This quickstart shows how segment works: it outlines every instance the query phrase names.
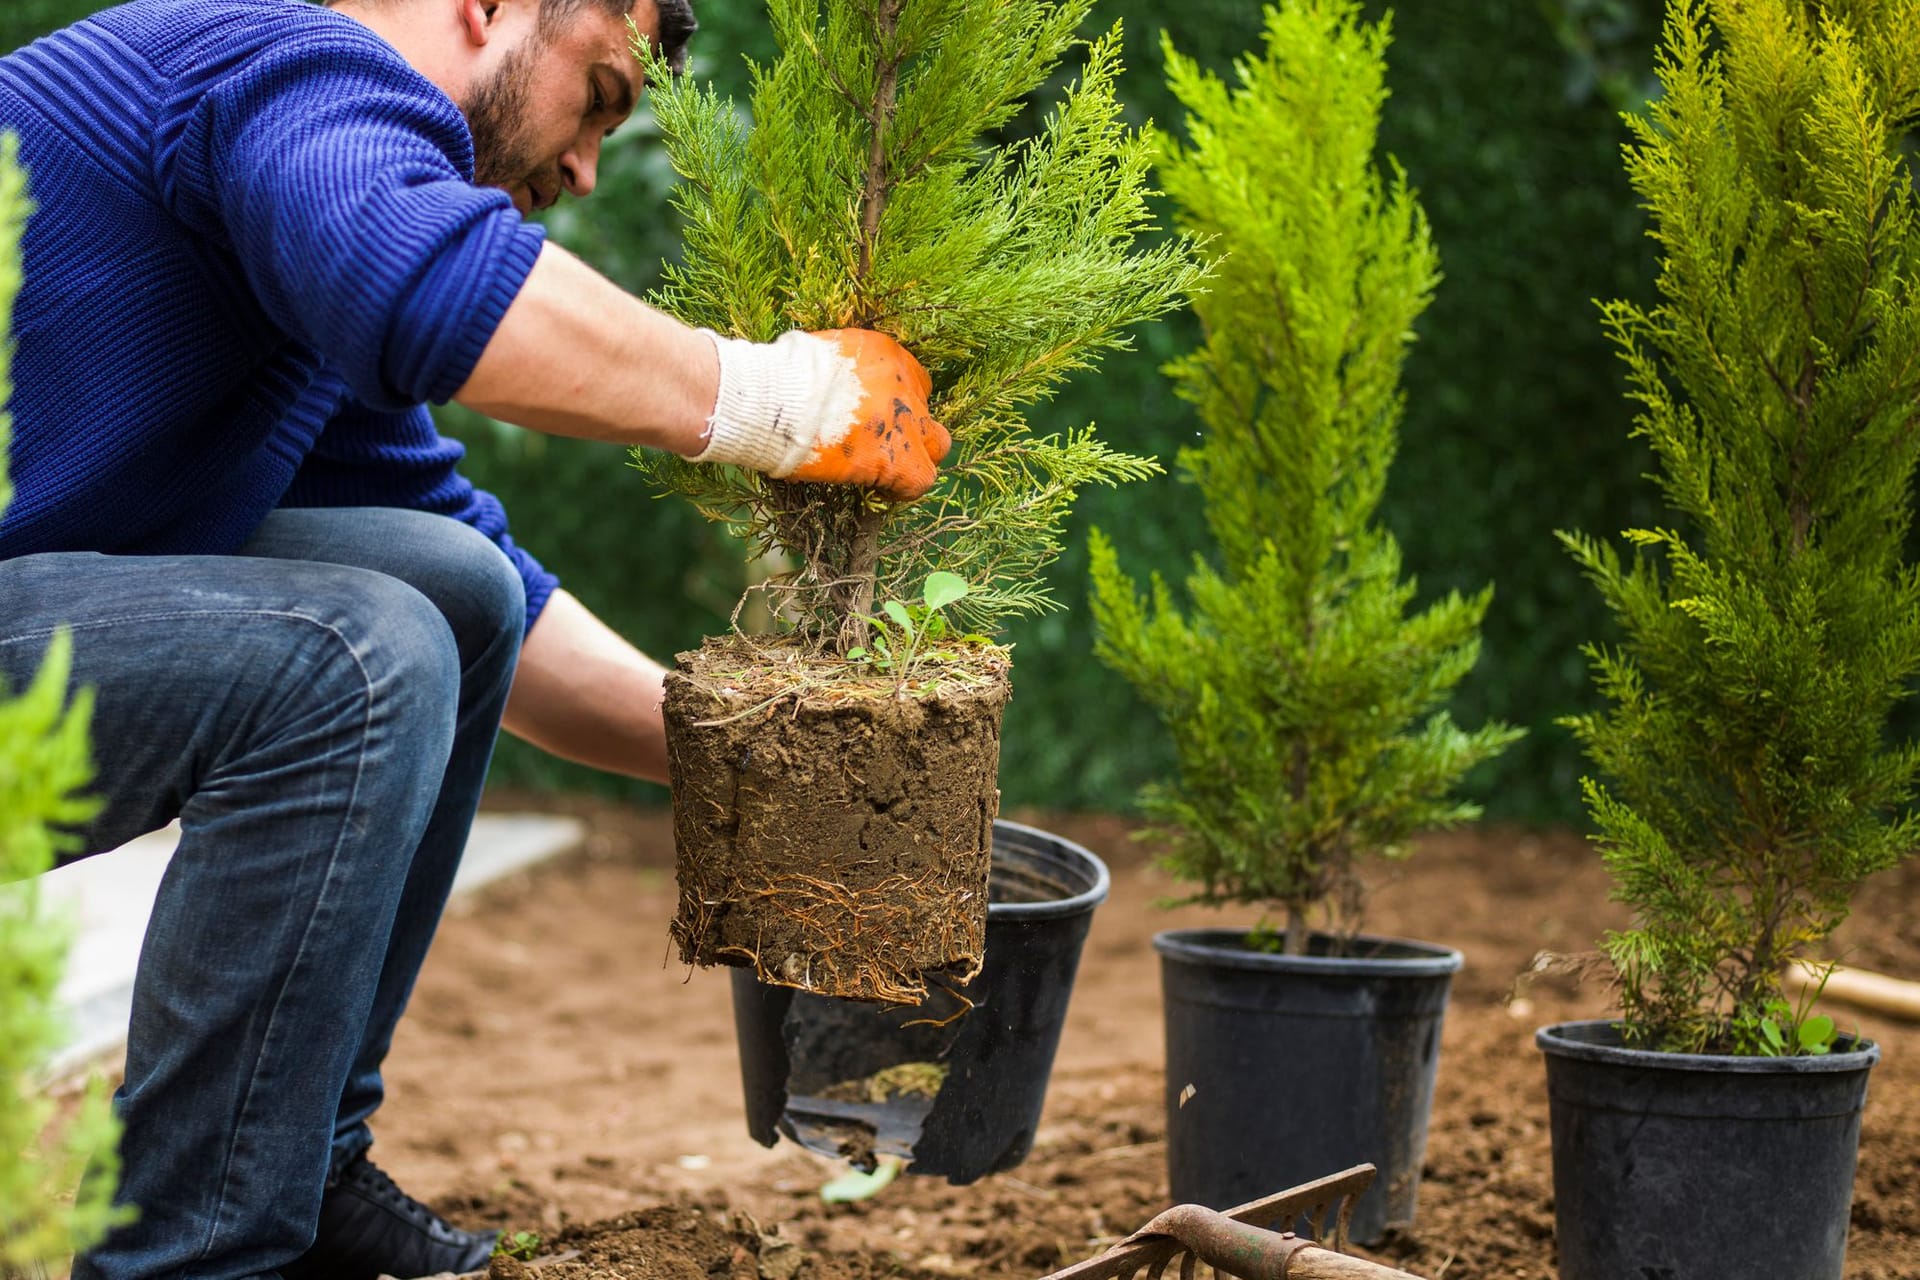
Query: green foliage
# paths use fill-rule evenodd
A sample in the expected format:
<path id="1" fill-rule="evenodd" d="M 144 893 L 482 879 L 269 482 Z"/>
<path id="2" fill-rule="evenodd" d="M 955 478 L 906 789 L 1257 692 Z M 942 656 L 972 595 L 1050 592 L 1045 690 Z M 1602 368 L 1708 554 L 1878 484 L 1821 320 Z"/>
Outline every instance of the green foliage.
<path id="1" fill-rule="evenodd" d="M 55 29 L 67 25 L 108 6 L 100 0 L 8 0 L 0 9 L 0 52 L 9 51 Z"/>
<path id="2" fill-rule="evenodd" d="M 1470 733 L 1456 727 L 1443 704 L 1478 656 L 1478 628 L 1492 593 L 1450 594 L 1409 616 L 1416 586 L 1403 578 L 1398 542 L 1377 520 L 1402 413 L 1400 374 L 1413 326 L 1438 281 L 1438 261 L 1424 215 L 1397 164 L 1384 177 L 1375 163 L 1389 27 L 1363 22 L 1358 0 L 1290 0 L 1267 9 L 1263 55 L 1239 60 L 1233 87 L 1169 49 L 1169 83 L 1188 111 L 1189 146 L 1171 145 L 1160 169 L 1166 191 L 1216 267 L 1212 291 L 1194 303 L 1206 340 L 1167 369 L 1208 426 L 1203 443 L 1180 451 L 1181 470 L 1199 491 L 1218 562 L 1197 557 L 1186 579 L 1187 616 L 1159 574 L 1144 602 L 1097 530 L 1092 548 L 1096 653 L 1140 690 L 1171 730 L 1179 763 L 1177 782 L 1149 787 L 1143 802 L 1171 839 L 1168 866 L 1199 887 L 1199 899 L 1285 904 L 1290 951 L 1305 945 L 1304 915 L 1324 904 L 1343 928 L 1357 927 L 1357 858 L 1398 854 L 1413 831 L 1478 815 L 1478 807 L 1449 797 L 1463 773 L 1519 736 L 1497 723 Z"/>
<path id="3" fill-rule="evenodd" d="M 1750 1016 L 1746 1021 L 1735 1020 L 1732 1031 L 1733 1042 L 1744 1056 L 1824 1056 L 1830 1054 L 1838 1034 L 1837 1023 L 1828 1015 L 1808 1015 L 1804 1007 L 1798 1010 L 1782 998 L 1768 1001 L 1756 1019 Z"/>
<path id="4" fill-rule="evenodd" d="M 1037 571 L 1061 551 L 1061 527 L 1080 488 L 1151 475 L 1155 464 L 1108 449 L 1087 426 L 1040 436 L 1024 416 L 1070 373 L 1127 344 L 1127 327 L 1176 306 L 1199 275 L 1181 241 L 1133 248 L 1148 223 L 1148 141 L 1123 124 L 1113 90 L 1120 71 L 1118 32 L 1093 40 L 1077 84 L 1060 99 L 1038 133 L 1012 146 L 981 146 L 1073 46 L 1089 0 L 775 0 L 770 12 L 779 55 L 753 68 L 751 128 L 730 100 L 689 81 L 655 87 L 652 106 L 683 184 L 675 198 L 687 228 L 683 263 L 670 267 L 658 300 L 683 320 L 761 341 L 790 328 L 872 327 L 892 334 L 918 355 L 934 379 L 933 409 L 956 440 L 936 490 L 914 505 L 885 504 L 863 490 L 772 481 L 744 470 L 693 465 L 667 455 L 638 455 L 637 465 L 745 538 L 754 555 L 777 549 L 794 556 L 782 610 L 814 645 L 840 652 L 860 644 L 875 595 L 896 597 L 937 567 L 961 576 L 971 588 L 957 614 L 978 629 L 1056 605 Z"/>
<path id="5" fill-rule="evenodd" d="M 502 1256 L 522 1261 L 530 1261 L 537 1257 L 543 1239 L 538 1233 L 526 1230 L 518 1230 L 510 1234 L 503 1232 L 498 1238 L 493 1252 L 494 1256 Z"/>
<path id="6" fill-rule="evenodd" d="M 1920 105 L 1920 3 L 1910 0 L 1805 5 L 1796 0 L 1675 0 L 1658 63 L 1665 94 L 1632 127 L 1626 170 L 1649 211 L 1661 253 L 1657 305 L 1612 301 L 1601 309 L 1640 408 L 1634 430 L 1653 447 L 1659 489 L 1685 526 L 1629 529 L 1630 560 L 1590 536 L 1562 535 L 1625 633 L 1623 643 L 1586 650 L 1608 708 L 1568 720 L 1601 776 L 1583 788 L 1619 898 L 1633 907 L 1634 926 L 1604 940 L 1618 974 L 1629 1040 L 1666 1049 L 1804 1047 L 1805 1027 L 1778 1023 L 1780 965 L 1839 925 L 1861 880 L 1913 853 L 1920 826 L 1910 806 L 1920 774 L 1920 747 L 1889 740 L 1888 718 L 1920 668 L 1920 571 L 1904 560 L 1920 419 L 1920 204 L 1895 131 Z"/>
<path id="7" fill-rule="evenodd" d="M 118 1124 L 97 1081 L 72 1116 L 56 1126 L 54 1102 L 37 1075 L 63 1040 L 54 1000 L 69 945 L 68 930 L 41 909 L 37 884 L 30 880 L 50 867 L 60 842 L 56 828 L 86 820 L 95 807 L 75 794 L 90 778 L 87 732 L 90 700 L 84 693 L 69 704 L 65 695 L 71 648 L 65 634 L 56 639 L 32 685 L 17 699 L 0 701 L 0 882 L 19 880 L 0 891 L 0 1270 L 55 1263 L 94 1243 L 126 1215 L 110 1208 L 117 1175 Z"/>
<path id="8" fill-rule="evenodd" d="M 937 570 L 928 577 L 918 602 L 889 599 L 881 603 L 882 616 L 867 617 L 872 632 L 867 644 L 849 649 L 844 656 L 851 663 L 862 663 L 879 672 L 897 674 L 903 681 L 911 674 L 917 659 L 955 660 L 957 653 L 951 648 L 925 648 L 949 642 L 963 646 L 986 644 L 987 637 L 977 634 L 953 638 L 944 610 L 966 598 L 971 587 L 956 574 Z"/>
<path id="9" fill-rule="evenodd" d="M 100 1087 L 91 1088 L 73 1118 L 54 1130 L 54 1106 L 36 1076 L 62 1041 L 53 1001 L 70 942 L 65 930 L 41 911 L 36 876 L 50 868 L 66 841 L 59 829 L 85 821 L 96 807 L 76 794 L 92 776 L 87 735 L 91 698 L 84 692 L 68 703 L 71 645 L 64 633 L 56 638 L 31 686 L 18 698 L 0 697 L 0 886 L 0 1031 L 0 1272 L 55 1262 L 97 1241 L 121 1216 L 109 1207 L 117 1173 L 117 1126 Z M 30 206 L 12 135 L 0 145 L 0 334 L 21 284 L 19 240 Z M 0 511 L 10 497 L 4 463 L 11 421 L 0 408 Z M 0 342 L 0 407 L 9 398 L 10 342 Z M 67 1199 L 89 1160 L 95 1166 L 74 1200 Z"/>
<path id="10" fill-rule="evenodd" d="M 1636 111 L 1657 93 L 1642 33 L 1643 0 L 1542 0 L 1541 11 L 1568 55 L 1565 93 L 1578 99 L 1598 94 L 1620 111 Z"/>

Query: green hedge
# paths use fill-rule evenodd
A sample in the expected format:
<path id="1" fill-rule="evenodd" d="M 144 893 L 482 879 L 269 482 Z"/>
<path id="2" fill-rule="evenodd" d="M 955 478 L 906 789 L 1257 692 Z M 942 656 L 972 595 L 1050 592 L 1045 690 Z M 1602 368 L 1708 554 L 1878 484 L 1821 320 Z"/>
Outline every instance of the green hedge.
<path id="1" fill-rule="evenodd" d="M 94 0 L 6 0 L 5 6 L 0 6 L 0 51 L 10 51 L 47 32 L 106 6 Z"/>
<path id="2" fill-rule="evenodd" d="M 1383 144 L 1408 170 L 1432 219 L 1446 275 L 1407 368 L 1408 413 L 1386 513 L 1426 593 L 1496 584 L 1481 663 L 1454 702 L 1465 725 L 1496 715 L 1533 731 L 1468 788 L 1496 817 L 1576 821 L 1580 756 L 1553 717 L 1592 704 L 1579 644 L 1611 633 L 1611 623 L 1550 535 L 1563 526 L 1607 536 L 1656 512 L 1612 355 L 1603 342 L 1591 299 L 1647 293 L 1652 255 L 1620 167 L 1617 104 L 1632 100 L 1657 29 L 1657 0 L 1489 0 L 1482 5 L 1418 4 L 1397 9 Z M 679 504 L 652 499 L 616 448 L 533 436 L 449 411 L 443 424 L 470 446 L 469 475 L 505 500 L 518 537 L 624 634 L 663 657 L 723 625 L 741 576 L 734 551 Z M 1162 731 L 1142 703 L 1093 663 L 1086 597 L 1086 528 L 1097 523 L 1114 538 L 1124 564 L 1178 574 L 1205 537 L 1197 505 L 1175 479 L 1085 494 L 1053 584 L 1069 610 L 1015 626 L 1016 697 L 1008 712 L 1002 776 L 1007 803 L 1126 809 L 1138 784 L 1171 764 Z M 665 169 L 643 126 L 618 134 L 595 199 L 550 214 L 554 234 L 631 288 L 647 288 L 676 243 Z M 1170 458 L 1197 426 L 1157 368 L 1193 340 L 1188 318 L 1142 330 L 1135 353 L 1073 383 L 1040 417 L 1061 430 L 1095 419 L 1116 446 Z M 1126 21 L 1130 73 L 1122 94 L 1138 118 L 1178 124 L 1160 78 L 1159 29 L 1166 24 L 1177 46 L 1220 67 L 1253 43 L 1260 21 L 1255 0 L 1104 0 L 1097 22 Z M 767 49 L 760 0 L 695 0 L 704 28 L 695 42 L 696 71 L 744 98 L 740 53 Z M 502 742 L 495 780 L 521 785 L 580 786 L 657 799 L 659 792 L 562 766 L 516 742 Z M 0 33 L 9 44 L 95 5 L 50 0 L 10 0 Z"/>

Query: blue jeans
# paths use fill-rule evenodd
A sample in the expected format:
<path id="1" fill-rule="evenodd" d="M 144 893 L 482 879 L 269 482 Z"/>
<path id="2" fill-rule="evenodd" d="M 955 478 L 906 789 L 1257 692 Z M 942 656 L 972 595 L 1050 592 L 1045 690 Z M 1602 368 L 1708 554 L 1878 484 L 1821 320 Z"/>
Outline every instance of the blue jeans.
<path id="1" fill-rule="evenodd" d="M 485 537 L 449 518 L 394 509 L 277 511 L 236 557 L 146 557 L 43 553 L 0 562 L 0 680 L 18 690 L 38 667 L 55 628 L 72 631 L 76 685 L 93 687 L 94 792 L 106 806 L 83 836 L 89 854 L 180 819 L 182 836 L 155 903 L 136 976 L 125 1079 L 115 1101 L 124 1122 L 121 1200 L 139 1207 L 140 1219 L 76 1262 L 74 1280 L 225 1280 L 269 1276 L 311 1244 L 325 1180 L 371 1145 L 368 1119 L 382 1100 L 381 1065 L 442 911 L 477 804 L 525 628 L 523 584 L 509 562 Z"/>

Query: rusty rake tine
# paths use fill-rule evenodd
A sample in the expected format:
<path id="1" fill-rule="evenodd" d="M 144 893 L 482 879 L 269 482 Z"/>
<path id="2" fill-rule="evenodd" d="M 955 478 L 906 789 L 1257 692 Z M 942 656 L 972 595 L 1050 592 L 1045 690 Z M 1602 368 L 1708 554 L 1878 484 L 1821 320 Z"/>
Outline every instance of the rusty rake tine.
<path id="1" fill-rule="evenodd" d="M 1180 1280 L 1194 1280 L 1198 1264 L 1198 1257 L 1189 1250 L 1181 1253 L 1181 1263 Z"/>
<path id="2" fill-rule="evenodd" d="M 1376 1175 L 1375 1166 L 1364 1164 L 1222 1211 L 1224 1216 L 1242 1222 L 1264 1225 L 1263 1215 L 1271 1216 L 1290 1204 L 1297 1204 L 1319 1194 L 1328 1193 L 1335 1195 L 1346 1194 L 1353 1198 L 1360 1196 L 1370 1187 Z"/>
<path id="3" fill-rule="evenodd" d="M 1339 1252 L 1345 1252 L 1348 1244 L 1350 1221 L 1360 1193 L 1356 1192 L 1340 1200 L 1333 1228 L 1333 1238 L 1329 1246 Z"/>
<path id="4" fill-rule="evenodd" d="M 1115 1246 L 1115 1249 L 1049 1274 L 1042 1280 L 1120 1280 L 1137 1270 L 1137 1263 L 1132 1262 L 1132 1256 L 1141 1249 L 1137 1246 Z M 1127 1249 L 1126 1254 L 1116 1254 L 1121 1249 Z"/>

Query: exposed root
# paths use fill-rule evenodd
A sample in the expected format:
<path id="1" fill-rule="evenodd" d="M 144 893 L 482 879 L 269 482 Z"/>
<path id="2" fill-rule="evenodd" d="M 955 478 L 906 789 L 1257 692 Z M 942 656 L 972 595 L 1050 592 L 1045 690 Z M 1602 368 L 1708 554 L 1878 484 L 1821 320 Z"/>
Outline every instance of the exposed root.
<path id="1" fill-rule="evenodd" d="M 856 890 L 816 876 L 743 869 L 727 884 L 682 887 L 681 908 L 671 928 L 685 960 L 695 961 L 724 903 L 751 901 L 784 919 L 796 931 L 785 955 L 769 956 L 758 946 L 727 945 L 711 948 L 707 958 L 751 967 L 760 981 L 827 996 L 895 1005 L 920 1005 L 928 999 L 927 970 L 903 962 L 900 939 L 916 936 L 949 960 L 933 973 L 952 994 L 978 976 L 984 954 L 984 903 L 974 910 L 941 868 L 917 877 L 894 875 Z M 922 926 L 937 921 L 936 931 L 928 936 Z"/>
<path id="2" fill-rule="evenodd" d="M 946 1017 L 938 1019 L 928 1018 L 913 1019 L 902 1024 L 903 1029 L 911 1027 L 924 1026 L 935 1028 L 944 1028 L 957 1021 L 975 1008 L 977 1004 L 964 994 L 960 988 L 972 980 L 972 974 L 959 983 L 950 983 L 936 979 L 940 987 L 960 1005 L 957 1009 Z"/>

